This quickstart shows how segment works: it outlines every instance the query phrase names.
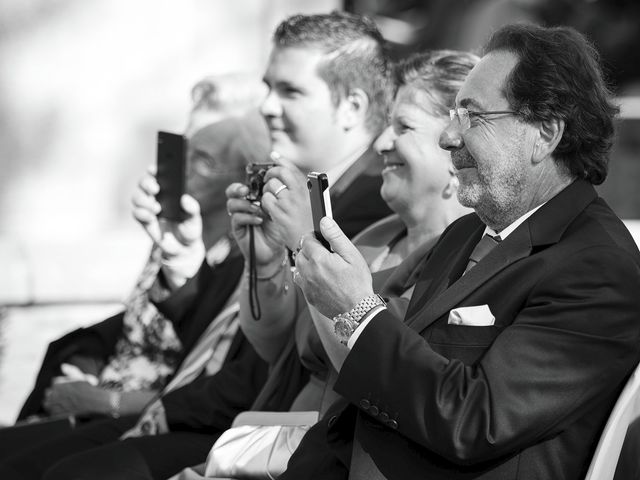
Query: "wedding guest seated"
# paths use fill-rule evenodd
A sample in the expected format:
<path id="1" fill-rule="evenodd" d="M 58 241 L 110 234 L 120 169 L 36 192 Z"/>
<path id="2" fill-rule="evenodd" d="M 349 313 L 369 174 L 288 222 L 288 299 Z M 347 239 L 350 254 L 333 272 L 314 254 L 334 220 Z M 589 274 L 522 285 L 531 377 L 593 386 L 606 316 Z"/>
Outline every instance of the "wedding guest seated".
<path id="1" fill-rule="evenodd" d="M 413 56 L 395 67 L 396 93 L 390 116 L 390 124 L 380 135 L 373 146 L 385 158 L 381 194 L 395 214 L 375 223 L 354 238 L 353 242 L 363 255 L 372 272 L 380 272 L 373 280 L 382 286 L 395 266 L 410 254 L 421 256 L 433 246 L 440 234 L 452 221 L 470 211 L 457 201 L 458 182 L 449 154 L 438 146 L 439 135 L 449 121 L 449 106 L 455 102 L 455 95 L 478 58 L 468 53 L 451 51 L 434 51 Z M 291 404 L 281 406 L 293 411 L 318 411 L 321 416 L 338 397 L 332 389 L 340 366 L 349 349 L 326 341 L 331 334 L 309 309 L 299 288 L 294 293 L 290 269 L 281 261 L 287 254 L 280 238 L 297 238 L 311 214 L 305 177 L 284 165 L 269 170 L 262 205 L 268 216 L 260 216 L 245 198 L 246 186 L 238 184 L 229 187 L 229 208 L 236 237 L 245 257 L 249 255 L 248 228 L 254 228 L 256 263 L 260 264 L 257 293 L 261 303 L 261 318 L 256 322 L 251 313 L 248 284 L 242 291 L 241 326 L 254 346 L 273 366 L 263 392 L 280 388 L 291 388 L 291 383 L 302 377 L 292 378 L 291 373 L 304 368 L 309 378 Z M 396 272 L 386 285 L 388 296 L 411 295 L 412 280 Z M 208 478 L 211 472 L 227 477 L 229 472 L 222 472 L 210 461 L 208 465 L 185 470 L 179 478 L 185 480 Z M 294 445 L 275 445 L 271 457 L 281 459 L 281 466 L 286 466 L 286 450 Z M 407 302 L 398 302 L 397 308 L 403 313 Z M 253 404 L 256 409 L 265 407 Z"/>
<path id="2" fill-rule="evenodd" d="M 452 223 L 422 260 L 411 259 L 421 271 L 405 316 L 396 316 L 376 294 L 367 263 L 334 221 L 324 217 L 320 229 L 333 251 L 326 250 L 312 235 L 305 235 L 296 260 L 295 280 L 309 303 L 326 317 L 327 328 L 335 328 L 333 341 L 349 348 L 334 388 L 348 400 L 308 431 L 280 479 L 384 479 L 584 479 L 601 431 L 640 354 L 640 253 L 629 231 L 592 187 L 605 180 L 617 108 L 612 102 L 594 48 L 576 31 L 566 27 L 546 28 L 523 24 L 505 26 L 493 34 L 479 63 L 472 69 L 459 91 L 439 144 L 450 153 L 459 181 L 458 200 L 476 211 Z"/>
<path id="3" fill-rule="evenodd" d="M 146 320 L 161 318 L 176 331 L 181 347 L 175 374 L 168 376 L 153 397 L 169 398 L 185 384 L 200 374 L 212 376 L 226 364 L 254 366 L 255 373 L 246 375 L 247 397 L 251 397 L 252 379 L 259 388 L 263 382 L 264 369 L 242 335 L 238 335 L 237 308 L 225 309 L 226 303 L 236 304 L 234 278 L 239 280 L 242 269 L 242 260 L 229 236 L 229 218 L 226 212 L 225 186 L 230 182 L 244 177 L 246 162 L 262 161 L 268 153 L 266 131 L 262 119 L 255 111 L 244 117 L 227 119 L 199 130 L 189 142 L 189 172 L 187 189 L 199 198 L 203 206 L 202 216 L 196 199 L 189 197 L 193 222 L 197 222 L 203 229 L 200 233 L 203 254 L 208 250 L 209 269 L 218 280 L 209 282 L 216 295 L 210 303 L 191 296 L 188 284 L 166 299 L 149 301 L 159 281 L 171 275 L 171 267 L 164 262 L 161 240 L 156 242 L 149 265 L 153 265 L 154 273 L 145 275 L 147 285 L 140 303 L 158 314 Z M 123 392 L 118 410 L 108 403 L 103 412 L 114 416 L 113 420 L 97 421 L 69 432 L 54 435 L 49 442 L 44 442 L 46 453 L 29 453 L 35 444 L 34 439 L 45 440 L 32 425 L 0 430 L 0 442 L 3 446 L 0 455 L 0 469 L 2 478 L 39 478 L 49 465 L 70 453 L 94 446 L 97 438 L 104 442 L 116 441 L 120 435 L 136 424 L 141 408 L 134 412 L 125 410 L 127 394 Z M 104 329 L 100 325 L 76 332 L 83 341 L 75 342 L 82 348 L 93 343 L 104 351 L 109 347 L 108 340 L 99 336 Z M 189 415 L 178 400 L 168 411 L 174 415 L 169 421 L 182 422 L 182 415 Z M 123 328 L 124 313 L 106 321 L 112 329 L 114 338 Z M 201 441 L 205 452 L 211 442 L 206 434 L 197 433 L 193 436 Z M 45 403 L 50 404 L 65 396 L 50 393 Z M 177 435 L 176 443 L 187 441 L 190 436 Z M 100 386 L 83 385 L 79 388 L 91 389 L 99 392 Z M 19 473 L 11 473 L 12 467 L 3 468 L 6 464 L 16 465 Z M 198 369 L 193 368 L 194 354 L 199 362 Z M 82 404 L 70 400 L 68 404 L 73 408 Z M 141 183 L 155 182 L 151 176 Z M 231 420 L 237 411 L 232 410 L 228 415 Z M 168 441 L 170 451 L 177 449 L 170 443 L 172 439 Z M 115 337 L 113 341 L 114 357 L 117 343 Z M 140 342 L 139 331 L 133 338 Z M 163 446 L 154 445 L 155 453 Z M 132 349 L 123 348 L 123 352 L 130 353 Z M 193 442 L 190 447 L 198 455 Z M 33 454 L 39 460 L 33 462 Z"/>
<path id="4" fill-rule="evenodd" d="M 149 258 L 125 304 L 122 312 L 98 324 L 71 332 L 49 346 L 33 390 L 28 397 L 18 416 L 18 420 L 44 418 L 48 416 L 77 415 L 85 419 L 107 415 L 125 415 L 137 413 L 164 387 L 180 362 L 189 351 L 188 344 L 194 340 L 185 338 L 184 325 L 175 326 L 150 302 L 148 293 L 161 267 L 160 248 L 152 248 Z M 268 153 L 268 142 L 264 125 L 257 112 L 251 112 L 240 118 L 230 118 L 205 127 L 196 132 L 188 143 L 188 161 L 187 190 L 200 204 L 203 227 L 203 239 L 210 265 L 220 263 L 235 245 L 229 238 L 229 221 L 226 214 L 226 198 L 223 191 L 230 182 L 244 179 L 245 164 L 263 160 Z M 197 338 L 203 326 L 186 336 Z"/>

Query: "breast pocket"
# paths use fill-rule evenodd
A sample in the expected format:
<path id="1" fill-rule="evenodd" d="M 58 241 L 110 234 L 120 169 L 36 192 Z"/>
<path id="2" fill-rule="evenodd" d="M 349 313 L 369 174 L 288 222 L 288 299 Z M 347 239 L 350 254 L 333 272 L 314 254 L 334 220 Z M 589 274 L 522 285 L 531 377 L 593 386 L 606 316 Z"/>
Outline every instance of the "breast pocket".
<path id="1" fill-rule="evenodd" d="M 494 325 L 490 326 L 471 326 L 453 325 L 447 324 L 446 319 L 439 325 L 433 327 L 426 338 L 430 346 L 438 353 L 447 358 L 460 360 L 468 366 L 476 362 L 490 346 L 500 333 L 501 328 Z"/>

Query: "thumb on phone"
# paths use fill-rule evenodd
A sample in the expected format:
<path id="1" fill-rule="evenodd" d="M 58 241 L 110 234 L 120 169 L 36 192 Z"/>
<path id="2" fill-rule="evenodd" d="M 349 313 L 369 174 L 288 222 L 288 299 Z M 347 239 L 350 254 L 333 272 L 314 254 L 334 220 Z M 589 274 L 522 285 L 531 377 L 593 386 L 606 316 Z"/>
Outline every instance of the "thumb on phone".
<path id="1" fill-rule="evenodd" d="M 356 247 L 351 242 L 348 237 L 344 234 L 336 222 L 330 217 L 323 217 L 320 222 L 320 227 L 322 235 L 329 243 L 333 252 L 338 254 L 347 262 L 351 264 L 355 260 L 360 258 L 361 256 Z"/>
<path id="2" fill-rule="evenodd" d="M 199 204 L 196 199 L 189 195 L 187 193 L 181 197 L 181 207 L 187 214 L 185 220 L 179 224 L 178 228 L 181 239 L 186 244 L 201 240 L 202 234 L 202 221 Z"/>

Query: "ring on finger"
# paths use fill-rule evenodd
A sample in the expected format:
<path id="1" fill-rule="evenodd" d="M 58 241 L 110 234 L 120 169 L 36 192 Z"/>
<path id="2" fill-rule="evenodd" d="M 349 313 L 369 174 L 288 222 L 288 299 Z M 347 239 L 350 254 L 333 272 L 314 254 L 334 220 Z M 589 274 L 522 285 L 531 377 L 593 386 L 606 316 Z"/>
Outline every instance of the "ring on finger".
<path id="1" fill-rule="evenodd" d="M 283 184 L 282 184 L 274 191 L 274 195 L 277 199 L 278 197 L 278 195 L 284 190 L 288 189 L 287 185 Z"/>

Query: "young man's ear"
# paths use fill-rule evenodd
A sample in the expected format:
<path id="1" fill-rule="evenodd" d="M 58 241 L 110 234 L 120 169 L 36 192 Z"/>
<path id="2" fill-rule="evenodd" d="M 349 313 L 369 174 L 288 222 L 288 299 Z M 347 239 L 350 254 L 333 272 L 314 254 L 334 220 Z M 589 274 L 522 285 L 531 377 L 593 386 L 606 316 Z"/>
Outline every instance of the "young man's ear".
<path id="1" fill-rule="evenodd" d="M 545 121 L 539 122 L 536 141 L 534 146 L 533 157 L 534 163 L 538 163 L 551 155 L 554 151 L 562 138 L 564 132 L 565 124 L 564 120 L 558 119 L 553 119 Z"/>
<path id="2" fill-rule="evenodd" d="M 349 91 L 348 95 L 342 99 L 338 108 L 338 114 L 341 124 L 345 131 L 352 129 L 357 126 L 365 123 L 367 113 L 369 106 L 369 100 L 367 94 L 361 89 L 357 88 Z"/>

